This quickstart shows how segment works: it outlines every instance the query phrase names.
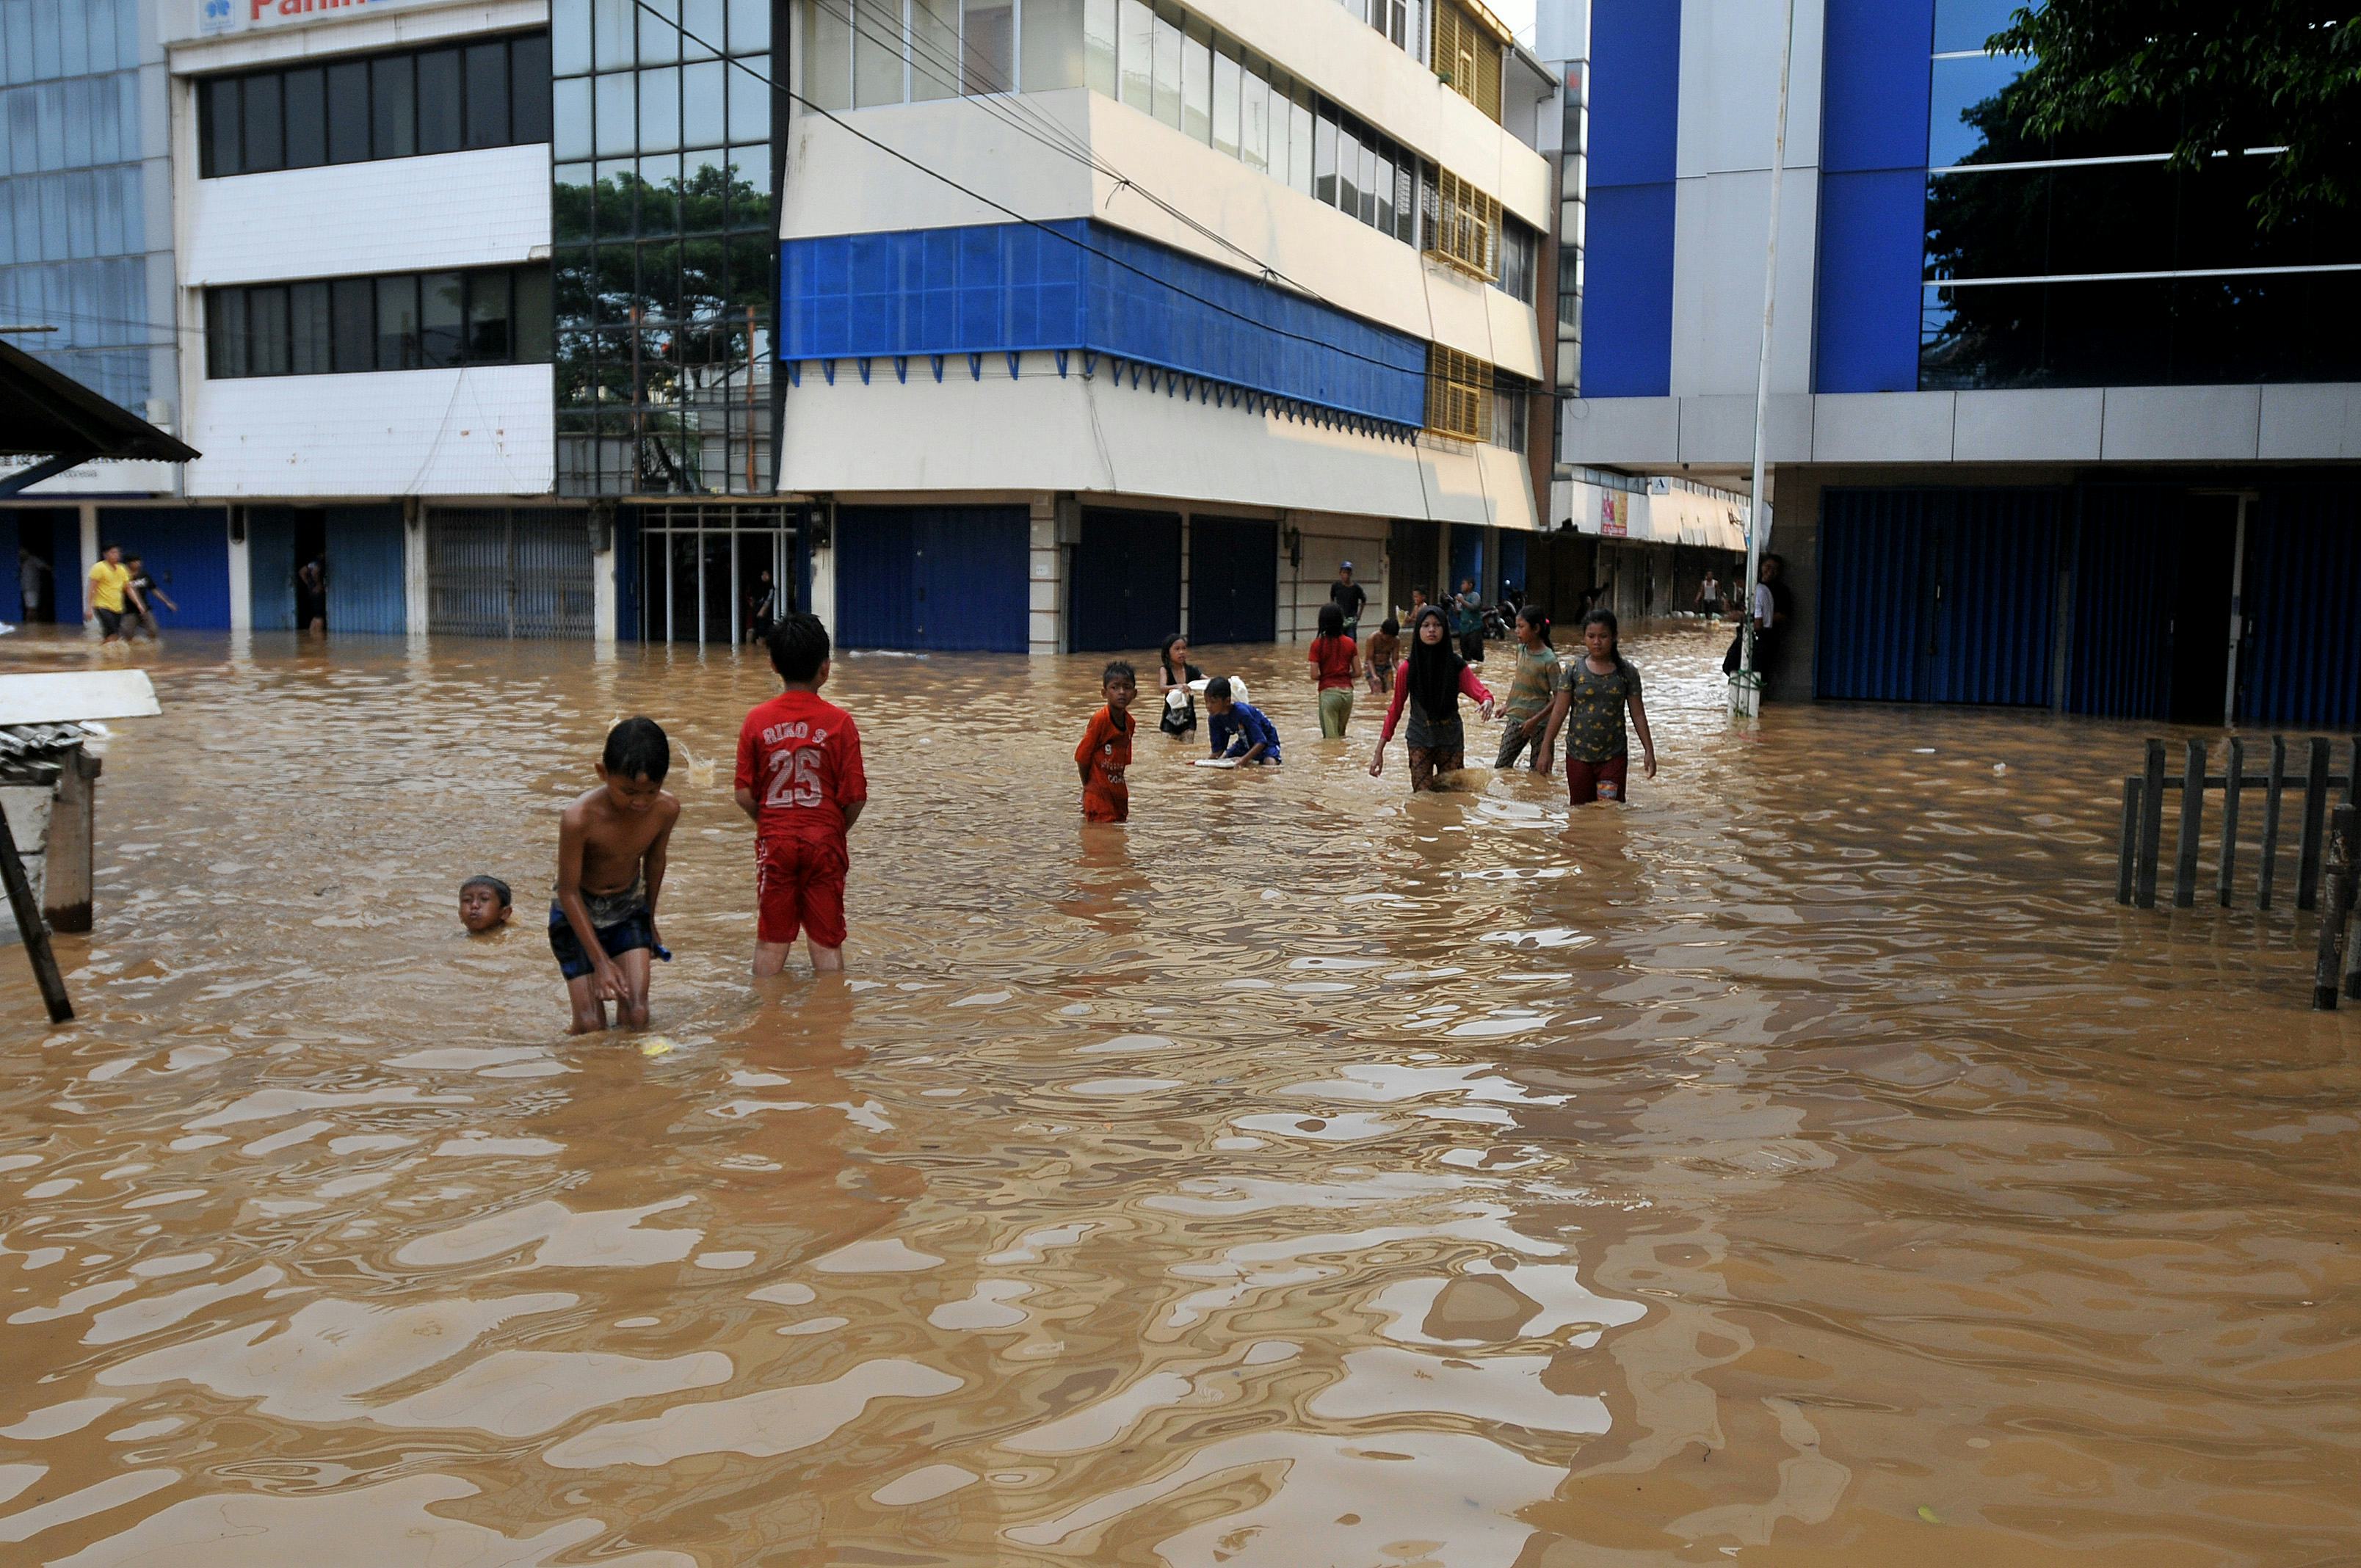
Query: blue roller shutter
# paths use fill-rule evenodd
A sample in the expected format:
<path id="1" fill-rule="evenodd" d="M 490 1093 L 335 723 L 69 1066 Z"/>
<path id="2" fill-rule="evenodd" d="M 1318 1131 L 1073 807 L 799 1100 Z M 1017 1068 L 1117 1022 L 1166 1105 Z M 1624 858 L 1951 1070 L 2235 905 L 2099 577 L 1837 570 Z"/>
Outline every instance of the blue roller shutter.
<path id="1" fill-rule="evenodd" d="M 1270 522 L 1198 516 L 1191 520 L 1190 531 L 1190 636 L 1193 645 L 1271 642 L 1276 639 L 1278 582 L 1277 524 Z"/>
<path id="2" fill-rule="evenodd" d="M 1071 560 L 1070 602 L 1071 609 L 1070 645 L 1074 652 L 1121 652 L 1158 647 L 1180 624 L 1180 521 L 1178 515 L 1090 509 L 1082 513 L 1080 539 Z"/>
<path id="3" fill-rule="evenodd" d="M 257 630 L 291 630 L 295 629 L 294 555 L 295 541 L 293 509 L 276 506 L 256 506 L 247 508 L 247 526 L 250 598 L 250 627 Z"/>
<path id="4" fill-rule="evenodd" d="M 1030 518 L 1026 507 L 842 507 L 838 510 L 835 540 L 838 614 L 837 641 L 845 647 L 1025 652 L 1028 645 Z"/>
<path id="5" fill-rule="evenodd" d="M 2065 707 L 2069 712 L 2103 718 L 2134 718 L 2161 716 L 2168 707 L 2171 672 L 2170 612 L 2185 500 L 2180 489 L 2148 486 L 2092 486 L 2081 491 L 2075 552 L 2075 599 Z"/>
<path id="6" fill-rule="evenodd" d="M 225 510 L 218 508 L 150 508 L 102 509 L 99 515 L 101 540 L 120 543 L 127 558 L 138 554 L 148 574 L 179 609 L 156 608 L 163 629 L 222 630 L 230 626 L 229 565 Z"/>
<path id="7" fill-rule="evenodd" d="M 399 635 L 407 631 L 404 553 L 401 508 L 395 505 L 327 507 L 324 517 L 325 548 L 328 568 L 327 626 L 335 633 Z"/>
<path id="8" fill-rule="evenodd" d="M 2256 517 L 2250 542 L 2244 610 L 2252 630 L 2245 656 L 2238 712 L 2245 721 L 2349 730 L 2361 725 L 2361 649 L 2355 633 L 2355 608 L 2361 603 L 2361 494 L 2349 486 L 2302 486 L 2267 489 Z"/>

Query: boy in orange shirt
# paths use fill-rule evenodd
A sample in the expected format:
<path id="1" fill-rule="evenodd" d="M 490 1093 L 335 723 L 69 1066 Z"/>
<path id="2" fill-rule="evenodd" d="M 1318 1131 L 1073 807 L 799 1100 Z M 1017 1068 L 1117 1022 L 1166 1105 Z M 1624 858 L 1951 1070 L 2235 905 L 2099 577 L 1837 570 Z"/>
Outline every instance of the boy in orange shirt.
<path id="1" fill-rule="evenodd" d="M 1107 705 L 1093 717 L 1074 754 L 1083 789 L 1083 813 L 1086 821 L 1115 823 L 1127 822 L 1128 802 L 1126 774 L 1132 757 L 1132 723 L 1127 713 L 1137 693 L 1137 674 L 1128 662 L 1111 662 L 1103 672 L 1103 690 Z"/>
<path id="2" fill-rule="evenodd" d="M 806 934 L 815 973 L 841 970 L 846 930 L 843 899 L 849 859 L 847 834 L 861 815 L 868 795 L 859 732 L 850 714 L 816 695 L 831 675 L 830 639 L 818 617 L 798 611 L 779 619 L 766 640 L 771 660 L 785 688 L 781 695 L 750 711 L 741 729 L 734 783 L 735 800 L 757 826 L 758 940 L 752 972 L 761 979 L 782 971 L 799 930 Z"/>

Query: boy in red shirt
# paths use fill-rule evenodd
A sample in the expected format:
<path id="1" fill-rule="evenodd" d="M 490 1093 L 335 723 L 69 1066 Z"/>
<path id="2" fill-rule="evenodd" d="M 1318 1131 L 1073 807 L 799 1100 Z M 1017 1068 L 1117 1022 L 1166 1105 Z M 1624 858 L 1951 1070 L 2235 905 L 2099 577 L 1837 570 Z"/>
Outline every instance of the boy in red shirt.
<path id="1" fill-rule="evenodd" d="M 1110 662 L 1103 673 L 1103 690 L 1107 705 L 1093 717 L 1074 754 L 1083 789 L 1083 813 L 1086 821 L 1117 823 L 1128 821 L 1126 771 L 1132 758 L 1132 722 L 1127 715 L 1137 693 L 1137 674 L 1128 662 Z"/>
<path id="2" fill-rule="evenodd" d="M 736 801 L 757 826 L 758 940 L 752 972 L 759 978 L 777 975 L 784 968 L 800 927 L 805 932 L 815 972 L 840 971 L 846 931 L 843 901 L 848 859 L 847 834 L 862 811 L 868 794 L 858 730 L 850 714 L 816 695 L 831 674 L 829 635 L 817 616 L 797 612 L 780 618 L 766 639 L 770 658 L 785 688 L 782 695 L 751 710 L 741 729 L 734 784 Z"/>

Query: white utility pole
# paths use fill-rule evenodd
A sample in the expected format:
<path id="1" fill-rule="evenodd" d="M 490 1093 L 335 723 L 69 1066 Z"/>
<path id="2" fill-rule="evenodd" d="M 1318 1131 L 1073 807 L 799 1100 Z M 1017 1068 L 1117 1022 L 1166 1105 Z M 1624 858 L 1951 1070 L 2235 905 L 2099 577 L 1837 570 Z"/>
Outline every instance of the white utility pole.
<path id="1" fill-rule="evenodd" d="M 1793 48 L 1795 0 L 1786 0 L 1770 190 L 1770 213 L 1766 245 L 1763 317 L 1754 414 L 1752 462 L 1748 523 L 1748 555 L 1741 670 L 1732 682 L 1732 709 L 1750 718 L 1759 713 L 1762 687 L 1754 669 L 1756 639 L 1755 606 L 1768 510 L 1764 502 L 1767 411 L 1772 359 L 1772 335 L 1776 293 L 1776 268 Z"/>

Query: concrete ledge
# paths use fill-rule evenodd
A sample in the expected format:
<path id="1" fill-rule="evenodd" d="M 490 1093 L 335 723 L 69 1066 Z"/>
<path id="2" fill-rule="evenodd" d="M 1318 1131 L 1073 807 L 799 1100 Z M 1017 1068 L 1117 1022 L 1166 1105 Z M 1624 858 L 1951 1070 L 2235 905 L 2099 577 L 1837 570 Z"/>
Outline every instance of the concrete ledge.
<path id="1" fill-rule="evenodd" d="M 2103 461 L 2252 460 L 2258 455 L 2261 389 L 2258 386 L 2106 388 L 2100 457 Z"/>
<path id="2" fill-rule="evenodd" d="M 1816 462 L 1950 462 L 1957 412 L 1955 395 L 1947 391 L 1890 394 L 1819 395 L 1813 400 L 1812 460 Z"/>
<path id="3" fill-rule="evenodd" d="M 1957 462 L 2022 462 L 2096 461 L 2101 457 L 2105 394 L 2102 389 L 2042 389 L 1965 390 L 1957 393 L 1952 459 Z"/>
<path id="4" fill-rule="evenodd" d="M 2257 455 L 2266 460 L 2315 460 L 2330 456 L 2349 460 L 2361 458 L 2361 387 L 2349 384 L 2289 384 L 2260 388 Z"/>
<path id="5" fill-rule="evenodd" d="M 1568 399 L 1562 406 L 1563 448 L 1567 461 L 1576 463 L 1675 463 L 1680 461 L 1680 400 L 1670 398 Z"/>

